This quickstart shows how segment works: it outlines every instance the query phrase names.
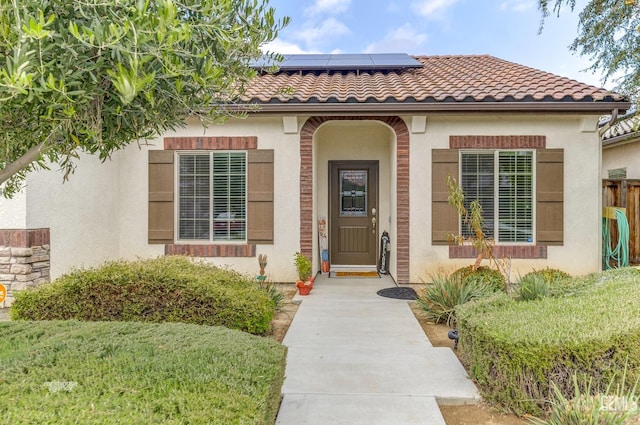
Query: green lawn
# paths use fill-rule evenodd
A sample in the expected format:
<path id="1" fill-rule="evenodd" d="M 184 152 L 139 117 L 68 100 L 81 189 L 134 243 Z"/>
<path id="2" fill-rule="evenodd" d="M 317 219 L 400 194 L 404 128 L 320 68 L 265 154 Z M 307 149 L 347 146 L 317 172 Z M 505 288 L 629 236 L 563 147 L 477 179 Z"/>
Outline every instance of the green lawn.
<path id="1" fill-rule="evenodd" d="M 284 375 L 286 348 L 271 340 L 224 328 L 173 323 L 152 324 L 132 322 L 86 322 L 68 321 L 34 322 L 0 322 L 0 419 L 3 423 L 40 424 L 273 424 L 280 400 L 280 391 Z"/>

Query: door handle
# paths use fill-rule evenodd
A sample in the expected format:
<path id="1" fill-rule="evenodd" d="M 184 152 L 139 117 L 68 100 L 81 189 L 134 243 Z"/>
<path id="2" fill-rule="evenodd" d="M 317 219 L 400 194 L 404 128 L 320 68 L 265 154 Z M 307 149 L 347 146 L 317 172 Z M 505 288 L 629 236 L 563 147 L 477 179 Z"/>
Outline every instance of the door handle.
<path id="1" fill-rule="evenodd" d="M 376 219 L 374 216 L 371 220 L 372 222 L 372 226 L 374 231 L 375 231 L 376 225 Z"/>

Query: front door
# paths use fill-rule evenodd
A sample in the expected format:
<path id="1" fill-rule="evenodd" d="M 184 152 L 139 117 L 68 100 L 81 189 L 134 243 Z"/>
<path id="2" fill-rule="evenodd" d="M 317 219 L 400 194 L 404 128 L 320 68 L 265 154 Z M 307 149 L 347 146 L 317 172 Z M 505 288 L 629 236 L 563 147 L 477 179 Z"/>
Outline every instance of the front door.
<path id="1" fill-rule="evenodd" d="M 330 247 L 330 261 L 332 265 L 375 266 L 377 262 L 378 161 L 329 161 L 330 189 L 329 193 L 330 225 L 329 241 Z"/>

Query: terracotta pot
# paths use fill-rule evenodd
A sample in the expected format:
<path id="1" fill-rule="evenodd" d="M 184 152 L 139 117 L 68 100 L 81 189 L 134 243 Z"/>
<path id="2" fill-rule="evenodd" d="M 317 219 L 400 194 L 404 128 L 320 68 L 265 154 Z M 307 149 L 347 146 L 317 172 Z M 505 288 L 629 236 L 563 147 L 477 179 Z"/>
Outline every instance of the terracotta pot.
<path id="1" fill-rule="evenodd" d="M 299 293 L 302 297 L 303 296 L 309 295 L 312 289 L 312 287 L 308 285 L 304 285 L 304 284 L 298 287 Z"/>
<path id="2" fill-rule="evenodd" d="M 313 287 L 313 280 L 304 282 L 300 280 L 296 281 L 296 285 L 299 290 L 300 295 L 308 295 L 309 293 Z"/>

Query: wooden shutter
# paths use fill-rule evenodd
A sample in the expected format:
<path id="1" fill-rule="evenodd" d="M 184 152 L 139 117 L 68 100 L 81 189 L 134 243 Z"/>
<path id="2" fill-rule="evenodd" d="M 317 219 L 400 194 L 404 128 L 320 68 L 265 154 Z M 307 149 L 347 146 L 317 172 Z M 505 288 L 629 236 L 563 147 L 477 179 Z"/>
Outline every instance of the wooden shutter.
<path id="1" fill-rule="evenodd" d="M 536 242 L 539 245 L 563 245 L 563 187 L 564 183 L 563 164 L 563 149 L 537 149 L 536 154 Z"/>
<path id="2" fill-rule="evenodd" d="M 248 243 L 273 244 L 274 236 L 274 150 L 248 150 L 248 201 L 247 224 L 247 235 Z"/>
<path id="3" fill-rule="evenodd" d="M 174 244 L 174 151 L 149 150 L 149 179 L 148 186 L 149 190 L 148 199 L 148 240 L 149 244 Z"/>
<path id="4" fill-rule="evenodd" d="M 459 231 L 459 216 L 455 208 L 448 204 L 448 189 L 446 181 L 449 175 L 459 180 L 459 149 L 432 149 L 432 182 L 431 186 L 432 192 L 432 245 L 447 245 L 451 243 L 448 236 L 452 234 L 457 235 Z"/>

